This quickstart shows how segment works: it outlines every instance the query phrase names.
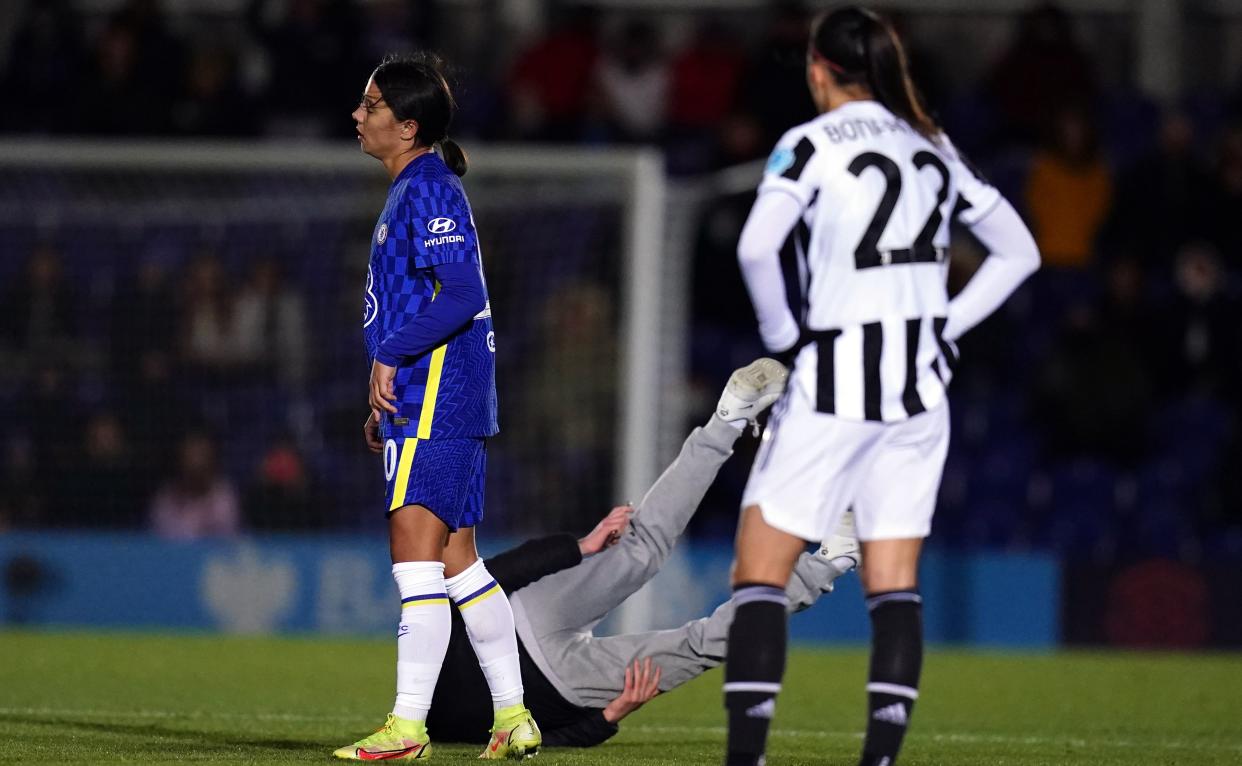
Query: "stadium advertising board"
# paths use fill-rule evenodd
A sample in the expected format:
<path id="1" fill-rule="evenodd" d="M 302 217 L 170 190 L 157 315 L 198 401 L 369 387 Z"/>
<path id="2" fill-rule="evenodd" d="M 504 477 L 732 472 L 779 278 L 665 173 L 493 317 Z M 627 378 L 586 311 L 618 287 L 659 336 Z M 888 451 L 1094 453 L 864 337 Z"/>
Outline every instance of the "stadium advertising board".
<path id="1" fill-rule="evenodd" d="M 0 536 L 0 621 L 8 625 L 192 630 L 248 634 L 311 632 L 342 634 L 388 634 L 392 628 L 392 604 L 396 597 L 383 547 L 368 537 L 270 536 L 232 540 L 169 542 L 143 535 L 14 533 Z M 985 554 L 955 555 L 931 552 L 922 567 L 929 642 L 1034 648 L 1055 646 L 1060 637 L 1060 578 L 1058 564 L 1050 557 Z M 728 597 L 727 573 L 731 552 L 726 546 L 690 545 L 678 550 L 647 589 L 633 597 L 641 606 L 642 628 L 668 628 L 707 614 Z M 793 641 L 865 643 L 870 631 L 856 576 L 838 579 L 835 592 L 790 622 Z M 599 634 L 616 631 L 625 615 L 617 613 L 598 627 Z M 491 541 L 483 555 L 503 549 L 505 541 Z"/>

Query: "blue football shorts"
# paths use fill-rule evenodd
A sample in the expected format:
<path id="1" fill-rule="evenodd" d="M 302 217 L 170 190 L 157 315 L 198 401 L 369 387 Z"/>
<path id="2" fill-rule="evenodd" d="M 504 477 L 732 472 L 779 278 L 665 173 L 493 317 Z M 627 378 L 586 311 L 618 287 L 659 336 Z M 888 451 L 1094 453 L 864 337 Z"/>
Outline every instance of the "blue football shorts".
<path id="1" fill-rule="evenodd" d="M 452 530 L 478 525 L 482 521 L 486 464 L 486 438 L 470 438 L 422 439 L 398 436 L 388 438 L 384 444 L 383 458 L 386 486 L 387 516 L 406 505 L 419 505 L 428 509 Z"/>

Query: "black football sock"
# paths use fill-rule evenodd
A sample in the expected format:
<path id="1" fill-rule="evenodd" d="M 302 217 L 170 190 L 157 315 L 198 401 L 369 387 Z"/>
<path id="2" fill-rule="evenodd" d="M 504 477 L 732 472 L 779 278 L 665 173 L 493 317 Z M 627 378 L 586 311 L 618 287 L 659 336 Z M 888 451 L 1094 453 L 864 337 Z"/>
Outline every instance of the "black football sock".
<path id="1" fill-rule="evenodd" d="M 915 591 L 891 591 L 872 594 L 866 599 L 872 624 L 872 650 L 868 685 L 869 715 L 860 766 L 891 766 L 895 764 L 918 692 L 923 650 L 921 596 Z"/>
<path id="2" fill-rule="evenodd" d="M 735 587 L 732 599 L 735 606 L 734 618 L 729 631 L 724 689 L 729 728 L 726 766 L 757 766 L 763 763 L 767 735 L 775 707 L 775 698 L 780 689 L 786 659 L 787 598 L 783 589 L 767 585 L 741 584 Z"/>

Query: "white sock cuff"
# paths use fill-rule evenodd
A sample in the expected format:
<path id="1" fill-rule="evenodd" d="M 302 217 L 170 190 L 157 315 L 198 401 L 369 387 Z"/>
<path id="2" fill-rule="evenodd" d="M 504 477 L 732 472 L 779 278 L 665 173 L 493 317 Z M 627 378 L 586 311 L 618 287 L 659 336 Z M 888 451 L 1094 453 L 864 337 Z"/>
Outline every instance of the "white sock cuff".
<path id="1" fill-rule="evenodd" d="M 443 562 L 425 561 L 417 562 L 403 562 L 392 565 L 392 573 L 403 600 L 410 597 L 431 594 L 445 594 L 445 589 L 443 573 L 444 567 Z"/>
<path id="2" fill-rule="evenodd" d="M 400 574 L 409 572 L 432 571 L 438 572 L 442 578 L 445 566 L 443 562 L 435 561 L 412 561 L 410 562 L 399 562 L 392 565 L 392 572 L 394 576 Z"/>
<path id="3" fill-rule="evenodd" d="M 445 580 L 445 589 L 451 599 L 460 606 L 472 598 L 480 596 L 498 585 L 487 569 L 482 559 L 478 559 L 475 563 L 454 577 Z"/>

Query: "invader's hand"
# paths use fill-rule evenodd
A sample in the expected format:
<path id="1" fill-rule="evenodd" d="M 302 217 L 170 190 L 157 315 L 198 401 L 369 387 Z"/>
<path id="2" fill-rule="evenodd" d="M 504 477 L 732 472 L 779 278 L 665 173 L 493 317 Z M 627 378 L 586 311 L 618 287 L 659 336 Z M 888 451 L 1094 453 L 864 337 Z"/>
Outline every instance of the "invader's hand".
<path id="1" fill-rule="evenodd" d="M 615 723 L 636 710 L 659 694 L 659 683 L 662 671 L 658 665 L 653 665 L 651 657 L 641 661 L 636 658 L 632 665 L 627 667 L 625 673 L 625 684 L 622 694 L 607 705 L 603 712 L 604 719 L 611 723 Z"/>
<path id="2" fill-rule="evenodd" d="M 395 378 L 396 368 L 384 364 L 378 360 L 374 360 L 370 381 L 369 406 L 375 411 L 386 411 L 396 415 L 399 411 L 391 402 L 396 401 L 393 383 Z"/>
<path id="3" fill-rule="evenodd" d="M 617 543 L 628 527 L 630 517 L 633 512 L 633 507 L 627 504 L 613 508 L 596 526 L 591 532 L 579 540 L 579 548 L 583 556 L 595 554 Z"/>

